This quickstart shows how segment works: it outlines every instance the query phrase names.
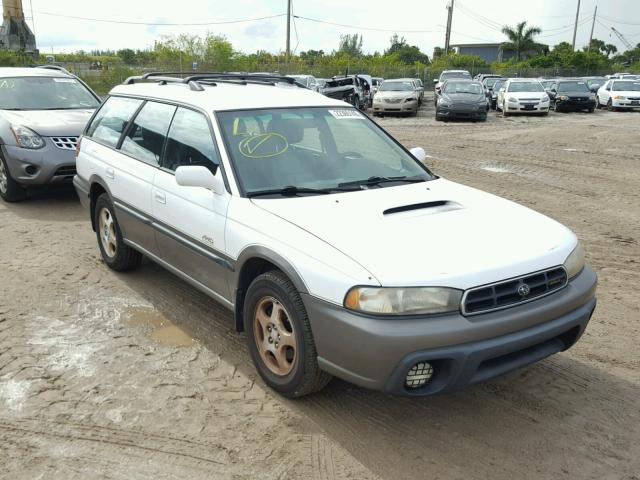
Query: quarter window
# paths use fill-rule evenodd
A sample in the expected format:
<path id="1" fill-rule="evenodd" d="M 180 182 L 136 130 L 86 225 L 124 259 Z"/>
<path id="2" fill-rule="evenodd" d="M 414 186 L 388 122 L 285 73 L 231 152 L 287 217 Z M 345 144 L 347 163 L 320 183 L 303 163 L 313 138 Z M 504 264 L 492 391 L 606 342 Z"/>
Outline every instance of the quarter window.
<path id="1" fill-rule="evenodd" d="M 103 105 L 90 125 L 87 130 L 86 136 L 112 147 L 117 145 L 121 135 L 133 115 L 142 103 L 142 100 L 118 97 L 110 97 Z"/>
<path id="2" fill-rule="evenodd" d="M 162 164 L 164 168 L 174 171 L 180 166 L 204 166 L 212 170 L 219 165 L 219 159 L 207 119 L 203 114 L 184 108 L 178 108 L 170 128 L 166 149 Z"/>
<path id="3" fill-rule="evenodd" d="M 147 102 L 136 117 L 132 125 L 124 139 L 121 146 L 121 151 L 130 155 L 137 159 L 155 166 L 159 165 L 163 147 L 165 142 L 169 126 L 176 110 L 175 106 L 153 102 Z"/>

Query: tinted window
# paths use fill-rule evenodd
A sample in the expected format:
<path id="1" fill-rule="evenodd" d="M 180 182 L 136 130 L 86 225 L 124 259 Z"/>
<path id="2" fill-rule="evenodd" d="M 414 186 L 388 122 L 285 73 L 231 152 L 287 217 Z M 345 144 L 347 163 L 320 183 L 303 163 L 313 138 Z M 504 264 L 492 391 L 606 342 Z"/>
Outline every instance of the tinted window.
<path id="1" fill-rule="evenodd" d="M 213 165 L 219 165 L 219 160 L 208 122 L 203 114 L 184 108 L 178 108 L 170 128 L 166 150 L 162 164 L 165 168 L 175 171 L 180 166 L 205 166 L 210 169 Z M 235 126 L 239 129 L 243 126 Z"/>
<path id="2" fill-rule="evenodd" d="M 152 102 L 147 102 L 134 120 L 132 125 L 124 139 L 121 148 L 122 152 L 126 153 L 141 161 L 158 166 L 169 126 L 176 109 L 174 106 Z"/>
<path id="3" fill-rule="evenodd" d="M 121 135 L 132 116 L 142 103 L 142 100 L 118 97 L 110 97 L 101 108 L 92 122 L 87 131 L 87 136 L 113 147 L 117 145 Z"/>

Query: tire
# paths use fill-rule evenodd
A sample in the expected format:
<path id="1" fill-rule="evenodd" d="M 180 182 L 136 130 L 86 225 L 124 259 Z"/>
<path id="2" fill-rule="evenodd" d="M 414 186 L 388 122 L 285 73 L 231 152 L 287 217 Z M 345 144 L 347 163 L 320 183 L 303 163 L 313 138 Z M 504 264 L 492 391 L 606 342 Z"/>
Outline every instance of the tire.
<path id="1" fill-rule="evenodd" d="M 588 109 L 588 113 L 594 113 L 595 109 L 595 107 L 592 107 Z"/>
<path id="2" fill-rule="evenodd" d="M 94 212 L 94 217 L 96 228 L 96 235 L 101 254 L 104 261 L 108 267 L 116 271 L 126 271 L 134 269 L 140 266 L 142 259 L 142 254 L 124 243 L 120 228 L 115 215 L 113 204 L 106 193 L 99 196 L 96 202 Z"/>
<path id="3" fill-rule="evenodd" d="M 504 103 L 503 103 L 502 107 L 501 111 L 502 110 L 503 117 L 505 117 L 509 116 L 509 114 Z"/>
<path id="4" fill-rule="evenodd" d="M 609 99 L 607 105 L 607 110 L 612 112 L 616 111 L 616 108 L 612 106 L 612 101 L 613 100 Z"/>
<path id="5" fill-rule="evenodd" d="M 600 104 L 600 100 L 598 96 L 596 96 L 596 107 L 594 108 L 599 109 L 603 108 L 602 107 L 601 102 Z"/>
<path id="6" fill-rule="evenodd" d="M 12 177 L 3 155 L 0 154 L 0 197 L 5 201 L 10 203 L 20 201 L 27 197 L 25 188 Z"/>
<path id="7" fill-rule="evenodd" d="M 244 303 L 244 311 L 243 316 L 249 352 L 257 371 L 266 384 L 285 397 L 296 398 L 319 391 L 327 385 L 332 377 L 320 369 L 317 362 L 317 353 L 308 316 L 300 295 L 293 284 L 281 271 L 273 270 L 257 276 L 248 288 Z M 278 309 L 280 313 L 274 314 L 274 309 Z M 279 319 L 273 319 L 275 314 Z"/>

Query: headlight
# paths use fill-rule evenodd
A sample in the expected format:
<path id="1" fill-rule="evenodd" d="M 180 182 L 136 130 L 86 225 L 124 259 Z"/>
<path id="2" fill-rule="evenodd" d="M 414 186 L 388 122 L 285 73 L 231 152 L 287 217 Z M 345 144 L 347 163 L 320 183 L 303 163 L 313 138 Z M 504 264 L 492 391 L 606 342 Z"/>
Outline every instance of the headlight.
<path id="1" fill-rule="evenodd" d="M 613 99 L 620 100 L 626 100 L 628 99 L 624 96 L 616 96 L 612 98 L 615 98 Z"/>
<path id="2" fill-rule="evenodd" d="M 405 101 L 406 102 L 416 101 L 418 99 L 411 97 L 410 98 L 406 98 Z"/>
<path id="3" fill-rule="evenodd" d="M 584 267 L 585 263 L 585 253 L 582 244 L 579 240 L 577 245 L 572 252 L 567 258 L 564 263 L 564 267 L 567 273 L 569 279 L 573 278 L 579 274 Z"/>
<path id="4" fill-rule="evenodd" d="M 435 287 L 382 288 L 378 287 L 354 287 L 347 294 L 344 301 L 345 308 L 352 310 L 375 315 L 405 315 L 432 314 L 459 311 L 462 295 L 462 291 L 450 288 Z"/>
<path id="5" fill-rule="evenodd" d="M 569 98 L 570 97 L 566 96 L 563 95 L 558 97 L 558 100 L 565 101 L 569 99 Z"/>
<path id="6" fill-rule="evenodd" d="M 517 104 L 518 100 L 518 99 L 514 97 L 509 97 L 508 100 L 510 102 L 516 102 Z"/>
<path id="7" fill-rule="evenodd" d="M 16 140 L 18 146 L 22 148 L 29 149 L 39 149 L 45 147 L 45 140 L 32 130 L 26 127 L 17 125 L 19 126 L 12 126 L 11 129 L 13 133 Z"/>
<path id="8" fill-rule="evenodd" d="M 545 102 L 549 101 L 549 97 L 547 95 L 543 95 L 541 98 L 541 102 Z"/>

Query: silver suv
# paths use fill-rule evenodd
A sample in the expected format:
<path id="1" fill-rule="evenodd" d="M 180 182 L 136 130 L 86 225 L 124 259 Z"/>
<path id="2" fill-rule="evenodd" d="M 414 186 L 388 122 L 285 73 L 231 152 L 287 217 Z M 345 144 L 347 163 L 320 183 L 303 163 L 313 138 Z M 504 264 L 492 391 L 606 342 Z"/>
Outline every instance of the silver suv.
<path id="1" fill-rule="evenodd" d="M 75 152 L 78 138 L 92 114 L 100 104 L 100 98 L 81 80 L 60 67 L 37 67 L 33 68 L 0 68 L 0 195 L 5 201 L 12 202 L 22 200 L 26 195 L 26 187 L 56 182 L 71 181 L 76 172 L 75 161 Z"/>

